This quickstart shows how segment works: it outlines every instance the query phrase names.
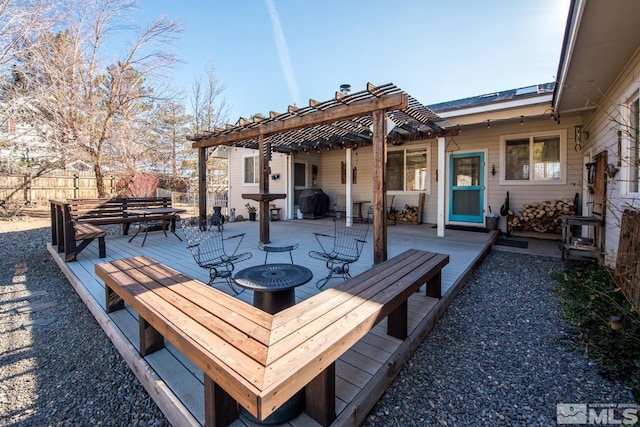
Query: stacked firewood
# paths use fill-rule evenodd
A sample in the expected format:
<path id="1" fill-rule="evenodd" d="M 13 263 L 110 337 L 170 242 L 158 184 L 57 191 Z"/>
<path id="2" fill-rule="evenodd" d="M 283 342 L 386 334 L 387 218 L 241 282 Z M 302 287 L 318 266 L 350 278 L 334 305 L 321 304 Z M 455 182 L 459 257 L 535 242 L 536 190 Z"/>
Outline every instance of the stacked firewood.
<path id="1" fill-rule="evenodd" d="M 397 222 L 418 223 L 418 206 L 405 205 L 405 210 L 395 210 L 395 217 Z M 389 214 L 392 215 L 392 213 Z M 388 218 L 391 219 L 393 218 Z"/>
<path id="2" fill-rule="evenodd" d="M 564 200 L 548 201 L 538 204 L 523 204 L 521 216 L 514 215 L 512 211 L 509 212 L 508 225 L 510 230 L 516 230 L 531 231 L 545 233 L 561 233 L 562 221 L 562 215 L 575 215 L 575 202 L 571 199 L 562 199 Z"/>

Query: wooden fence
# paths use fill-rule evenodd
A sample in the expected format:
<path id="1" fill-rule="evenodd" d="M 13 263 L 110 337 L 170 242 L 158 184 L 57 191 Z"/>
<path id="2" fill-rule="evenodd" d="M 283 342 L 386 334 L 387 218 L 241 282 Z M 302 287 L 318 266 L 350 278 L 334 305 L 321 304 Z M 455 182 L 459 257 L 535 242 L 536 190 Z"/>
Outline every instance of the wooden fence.
<path id="1" fill-rule="evenodd" d="M 622 218 L 616 266 L 616 280 L 618 285 L 622 290 L 626 297 L 634 306 L 636 311 L 640 312 L 640 212 L 626 209 L 624 212 Z"/>
<path id="2" fill-rule="evenodd" d="M 34 173 L 23 175 L 0 175 L 0 200 L 23 204 L 29 204 L 41 202 L 47 202 L 51 199 L 84 198 L 98 198 L 95 176 L 92 171 L 74 171 L 54 170 L 40 175 Z M 116 176 L 105 176 L 105 188 L 107 192 L 112 193 L 116 192 Z"/>

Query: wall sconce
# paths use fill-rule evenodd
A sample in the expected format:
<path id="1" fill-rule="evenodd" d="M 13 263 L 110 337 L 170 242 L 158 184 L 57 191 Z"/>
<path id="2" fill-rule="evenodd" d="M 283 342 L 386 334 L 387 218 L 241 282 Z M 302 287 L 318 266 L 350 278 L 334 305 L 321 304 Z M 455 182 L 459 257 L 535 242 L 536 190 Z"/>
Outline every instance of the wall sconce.
<path id="1" fill-rule="evenodd" d="M 271 177 L 272 180 L 276 180 L 280 179 L 280 174 L 273 174 Z"/>
<path id="2" fill-rule="evenodd" d="M 491 174 L 494 178 L 496 174 L 496 172 L 495 163 L 494 165 L 493 163 L 491 170 Z"/>

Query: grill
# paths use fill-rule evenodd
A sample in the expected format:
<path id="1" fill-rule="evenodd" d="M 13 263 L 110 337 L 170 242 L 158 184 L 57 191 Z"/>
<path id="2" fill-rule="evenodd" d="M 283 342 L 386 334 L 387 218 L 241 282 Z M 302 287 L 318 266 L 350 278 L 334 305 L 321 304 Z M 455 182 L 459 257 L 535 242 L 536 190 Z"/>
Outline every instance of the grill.
<path id="1" fill-rule="evenodd" d="M 305 219 L 316 219 L 323 216 L 329 209 L 329 196 L 324 193 L 320 188 L 310 188 L 302 191 L 299 196 L 299 207 Z"/>

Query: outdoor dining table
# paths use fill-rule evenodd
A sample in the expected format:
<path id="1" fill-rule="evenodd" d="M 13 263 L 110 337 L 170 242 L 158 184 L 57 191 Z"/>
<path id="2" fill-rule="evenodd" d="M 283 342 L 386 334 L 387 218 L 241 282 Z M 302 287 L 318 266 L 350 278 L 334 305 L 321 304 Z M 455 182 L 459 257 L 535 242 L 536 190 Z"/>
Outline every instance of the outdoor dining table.
<path id="1" fill-rule="evenodd" d="M 302 285 L 310 281 L 313 276 L 311 271 L 306 267 L 294 264 L 282 263 L 275 264 L 266 264 L 249 267 L 239 271 L 234 275 L 234 280 L 237 285 L 243 288 L 253 290 L 253 305 L 271 314 L 274 314 L 282 310 L 295 304 L 295 287 Z"/>
<path id="2" fill-rule="evenodd" d="M 172 208 L 148 208 L 144 209 L 127 209 L 127 214 L 136 216 L 139 218 L 138 227 L 135 234 L 127 241 L 130 242 L 138 235 L 144 226 L 144 237 L 141 246 L 144 246 L 149 230 L 149 223 L 156 221 L 159 215 L 170 217 L 170 231 L 181 241 L 183 240 L 175 233 L 175 219 L 177 214 L 186 212 L 186 209 Z M 167 235 L 163 219 L 162 230 L 167 237 Z"/>

